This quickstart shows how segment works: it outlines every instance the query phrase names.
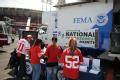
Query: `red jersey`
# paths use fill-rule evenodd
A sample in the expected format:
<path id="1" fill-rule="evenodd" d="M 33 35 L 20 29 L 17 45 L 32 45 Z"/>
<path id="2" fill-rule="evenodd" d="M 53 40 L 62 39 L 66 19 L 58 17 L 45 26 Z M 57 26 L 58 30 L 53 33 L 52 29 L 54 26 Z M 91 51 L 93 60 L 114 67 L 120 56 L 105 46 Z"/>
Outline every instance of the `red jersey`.
<path id="1" fill-rule="evenodd" d="M 49 47 L 47 47 L 45 55 L 48 57 L 48 63 L 51 63 L 58 62 L 58 58 L 60 57 L 62 52 L 60 46 L 54 46 L 51 44 L 49 45 L 47 46 Z"/>
<path id="2" fill-rule="evenodd" d="M 65 49 L 61 56 L 60 60 L 61 61 L 59 62 L 64 64 L 63 71 L 63 73 L 65 77 L 73 79 L 77 79 L 79 76 L 79 67 L 82 62 L 83 64 L 83 57 L 80 50 L 78 49 L 74 50 L 76 51 L 72 53 L 70 53 L 70 48 L 66 48 L 68 49 Z"/>
<path id="3" fill-rule="evenodd" d="M 41 49 L 39 45 L 35 45 L 33 46 L 32 46 L 30 51 L 31 53 L 31 63 L 34 64 L 39 64 L 40 63 L 40 59 L 39 54 L 41 54 L 42 50 L 41 52 Z"/>

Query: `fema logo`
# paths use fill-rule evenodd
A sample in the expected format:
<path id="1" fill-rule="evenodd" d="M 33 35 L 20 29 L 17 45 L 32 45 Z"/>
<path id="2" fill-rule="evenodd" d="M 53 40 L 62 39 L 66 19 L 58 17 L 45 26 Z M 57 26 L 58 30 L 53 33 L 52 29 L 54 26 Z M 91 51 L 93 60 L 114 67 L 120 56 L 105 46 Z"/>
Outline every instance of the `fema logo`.
<path id="1" fill-rule="evenodd" d="M 101 14 L 97 16 L 96 20 L 96 24 L 99 26 L 103 26 L 107 24 L 108 20 L 108 16 L 104 14 Z"/>

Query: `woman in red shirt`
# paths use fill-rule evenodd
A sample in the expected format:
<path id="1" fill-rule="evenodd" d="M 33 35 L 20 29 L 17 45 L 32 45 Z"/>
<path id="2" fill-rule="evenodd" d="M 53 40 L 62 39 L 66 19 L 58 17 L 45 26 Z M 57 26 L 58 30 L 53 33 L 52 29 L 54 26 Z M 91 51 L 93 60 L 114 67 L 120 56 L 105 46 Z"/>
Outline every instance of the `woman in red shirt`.
<path id="1" fill-rule="evenodd" d="M 42 40 L 38 39 L 37 39 L 31 48 L 31 61 L 33 72 L 32 76 L 32 80 L 39 80 L 40 78 L 41 69 L 40 62 L 40 58 L 42 54 L 41 53 L 42 51 L 40 46 L 42 42 Z"/>
<path id="2" fill-rule="evenodd" d="M 77 46 L 77 42 L 75 38 L 71 38 L 69 42 L 69 47 L 64 50 L 62 54 L 60 59 L 60 63 L 62 63 L 64 65 L 63 70 L 63 74 L 67 79 L 68 80 L 77 80 L 79 76 L 79 67 L 81 63 L 82 65 L 83 61 L 83 57 L 80 50 L 75 46 Z"/>

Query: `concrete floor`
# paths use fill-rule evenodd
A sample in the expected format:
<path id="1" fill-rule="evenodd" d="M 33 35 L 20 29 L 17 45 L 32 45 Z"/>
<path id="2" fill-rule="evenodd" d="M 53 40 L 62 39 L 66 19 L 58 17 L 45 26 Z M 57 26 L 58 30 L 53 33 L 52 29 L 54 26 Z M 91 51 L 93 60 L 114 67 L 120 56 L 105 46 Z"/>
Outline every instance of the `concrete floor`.
<path id="1" fill-rule="evenodd" d="M 10 57 L 10 53 L 14 50 L 15 47 L 16 49 L 16 43 L 18 39 L 19 38 L 16 38 L 14 43 L 11 44 L 6 46 L 3 46 L 3 48 L 0 48 L 0 80 L 8 80 L 6 79 L 11 78 L 13 77 L 9 75 L 9 73 L 11 70 L 10 69 L 4 70 L 4 69 L 8 63 Z"/>

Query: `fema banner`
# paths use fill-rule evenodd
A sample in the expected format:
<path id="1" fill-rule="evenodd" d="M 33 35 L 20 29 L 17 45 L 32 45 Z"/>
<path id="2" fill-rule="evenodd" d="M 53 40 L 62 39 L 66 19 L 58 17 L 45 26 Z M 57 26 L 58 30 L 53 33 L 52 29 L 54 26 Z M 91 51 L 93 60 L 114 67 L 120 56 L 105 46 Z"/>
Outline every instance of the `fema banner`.
<path id="1" fill-rule="evenodd" d="M 113 13 L 112 15 L 113 5 L 113 0 L 108 0 L 108 2 L 107 2 L 100 0 L 100 1 L 92 3 L 81 4 L 81 6 L 77 6 L 79 5 L 69 7 L 61 8 L 58 12 L 58 27 L 61 28 L 62 32 L 63 30 L 65 31 L 69 29 L 70 30 L 84 30 L 86 33 L 88 29 L 88 34 L 90 29 L 92 32 L 92 29 L 98 29 L 99 33 L 98 38 L 99 39 L 98 46 L 97 48 L 102 49 L 109 50 L 110 48 L 110 34 L 112 27 L 112 17 Z M 93 46 L 92 44 L 91 46 L 89 45 L 83 44 L 83 41 L 78 41 L 81 42 L 81 43 L 82 46 L 87 47 L 85 46 L 89 47 Z"/>

